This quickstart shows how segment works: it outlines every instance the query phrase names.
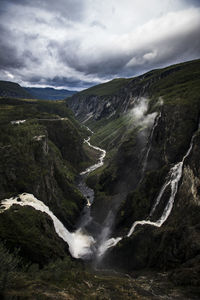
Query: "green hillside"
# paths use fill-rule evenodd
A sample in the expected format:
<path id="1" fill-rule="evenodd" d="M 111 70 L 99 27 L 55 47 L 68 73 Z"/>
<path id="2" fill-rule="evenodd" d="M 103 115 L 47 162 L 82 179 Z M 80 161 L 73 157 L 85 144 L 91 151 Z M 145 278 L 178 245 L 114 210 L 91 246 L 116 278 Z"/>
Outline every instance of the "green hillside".
<path id="1" fill-rule="evenodd" d="M 33 98 L 31 94 L 23 88 L 17 83 L 12 82 L 8 81 L 0 81 L 0 97 L 10 97 L 29 98 Z"/>
<path id="2" fill-rule="evenodd" d="M 76 92 L 77 91 L 72 91 L 64 89 L 45 88 L 40 88 L 28 87 L 23 88 L 29 93 L 36 99 L 45 100 L 62 100 L 75 94 Z"/>
<path id="3" fill-rule="evenodd" d="M 120 89 L 121 88 L 129 82 L 131 81 L 131 78 L 126 78 L 128 79 L 122 78 L 116 78 L 111 81 L 101 84 L 94 86 L 79 93 L 77 94 L 82 95 L 88 95 L 101 96 L 105 96 L 117 94 L 117 93 Z"/>

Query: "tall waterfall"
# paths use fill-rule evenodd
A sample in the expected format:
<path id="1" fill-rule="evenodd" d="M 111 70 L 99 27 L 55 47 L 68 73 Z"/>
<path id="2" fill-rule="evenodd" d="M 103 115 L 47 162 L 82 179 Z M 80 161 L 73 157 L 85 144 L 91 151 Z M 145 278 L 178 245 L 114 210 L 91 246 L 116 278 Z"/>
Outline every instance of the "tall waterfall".
<path id="1" fill-rule="evenodd" d="M 158 124 L 159 120 L 161 117 L 161 113 L 160 113 L 155 117 L 155 121 L 152 128 L 150 135 L 148 139 L 147 150 L 144 157 L 143 161 L 142 174 L 142 178 L 143 180 L 143 176 L 146 170 L 147 164 L 148 159 L 151 148 L 153 136 L 154 134 L 154 132 Z"/>
<path id="2" fill-rule="evenodd" d="M 160 192 L 156 199 L 149 216 L 150 217 L 152 216 L 161 200 L 168 186 L 169 188 L 170 186 L 170 196 L 168 201 L 161 216 L 158 220 L 154 222 L 149 220 L 143 220 L 135 221 L 131 227 L 126 237 L 130 237 L 134 231 L 137 225 L 149 225 L 157 227 L 161 227 L 165 221 L 166 221 L 170 214 L 172 210 L 174 202 L 178 189 L 179 182 L 182 176 L 183 168 L 185 160 L 189 155 L 190 154 L 193 147 L 193 143 L 196 132 L 195 132 L 192 137 L 188 151 L 187 151 L 182 160 L 176 164 L 171 168 L 164 184 L 161 188 Z M 104 254 L 109 248 L 116 246 L 117 243 L 123 239 L 123 237 L 118 237 L 116 238 L 112 238 L 104 242 L 104 243 L 101 247 L 99 254 L 100 256 Z"/>

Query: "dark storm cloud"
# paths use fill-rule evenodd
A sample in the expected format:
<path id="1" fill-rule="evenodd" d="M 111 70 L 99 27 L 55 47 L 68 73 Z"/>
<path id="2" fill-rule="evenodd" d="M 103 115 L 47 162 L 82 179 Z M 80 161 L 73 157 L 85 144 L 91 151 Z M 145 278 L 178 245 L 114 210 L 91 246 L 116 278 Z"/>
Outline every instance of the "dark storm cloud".
<path id="1" fill-rule="evenodd" d="M 67 44 L 57 48 L 58 54 L 60 59 L 63 63 L 80 72 L 84 72 L 86 74 L 93 74 L 105 77 L 107 75 L 113 75 L 118 73 L 124 66 L 128 62 L 128 58 L 124 54 L 120 53 L 104 53 L 99 56 L 93 58 L 86 56 L 79 56 L 79 53 L 81 45 L 78 41 L 71 41 L 70 43 L 68 42 Z"/>
<path id="2" fill-rule="evenodd" d="M 19 47 L 16 44 L 15 38 L 15 34 L 6 27 L 7 26 L 0 25 L 0 33 L 1 37 L 0 42 L 0 69 L 5 69 L 9 68 L 16 69 L 24 68 L 25 66 L 31 62 L 38 63 L 39 59 L 32 54 L 31 49 L 29 50 L 23 50 L 19 51 Z M 23 39 L 25 40 L 25 44 L 28 41 L 33 40 L 37 38 L 37 36 L 31 35 L 24 35 L 23 33 Z"/>
<path id="3" fill-rule="evenodd" d="M 99 84 L 96 82 L 87 82 L 73 78 L 61 77 L 57 76 L 51 79 L 50 78 L 46 80 L 46 84 L 48 84 L 53 85 L 57 87 L 64 86 L 68 86 L 70 88 L 80 88 L 84 89 L 90 87 L 92 85 Z"/>
<path id="4" fill-rule="evenodd" d="M 198 0 L 184 0 L 184 1 L 186 5 L 190 4 L 188 5 L 193 5 L 199 7 L 200 5 L 200 1 Z"/>
<path id="5" fill-rule="evenodd" d="M 66 87 L 70 89 L 85 89 L 91 86 L 92 85 L 98 84 L 98 82 L 87 82 L 74 78 L 66 77 L 62 77 L 56 76 L 52 78 L 42 78 L 39 76 L 35 76 L 31 77 L 25 78 L 23 79 L 26 80 L 28 79 L 28 83 L 29 82 L 31 86 L 37 85 L 42 85 L 58 87 Z"/>
<path id="6" fill-rule="evenodd" d="M 84 88 L 115 77 L 134 76 L 146 71 L 179 62 L 194 59 L 200 57 L 200 41 L 199 37 L 200 25 L 200 14 L 199 1 L 175 0 L 151 0 L 151 6 L 146 9 L 146 0 L 116 0 L 110 2 L 106 0 L 24 0 L 0 0 L 0 75 L 2 79 L 14 78 L 14 80 L 26 85 L 49 85 L 58 87 L 77 88 Z"/>
<path id="7" fill-rule="evenodd" d="M 20 68 L 24 67 L 24 58 L 19 55 L 17 51 L 15 46 L 11 43 L 10 44 L 10 40 L 12 40 L 12 33 L 8 30 L 2 26 L 0 24 L 0 36 L 1 34 L 0 43 L 0 69 L 15 68 Z"/>
<path id="8" fill-rule="evenodd" d="M 104 78 L 108 78 L 114 76 L 131 76 L 148 70 L 154 68 L 158 68 L 170 64 L 197 58 L 200 57 L 200 41 L 199 37 L 200 27 L 200 22 L 198 18 L 198 14 L 193 18 L 193 14 L 188 15 L 184 12 L 178 17 L 183 18 L 182 24 L 173 30 L 168 31 L 168 26 L 161 27 L 159 23 L 165 22 L 174 22 L 177 16 L 172 14 L 171 19 L 164 18 L 154 24 L 151 24 L 152 28 L 148 29 L 148 25 L 143 30 L 143 39 L 141 40 L 139 35 L 131 36 L 125 41 L 122 50 L 120 40 L 116 42 L 117 46 L 113 45 L 108 51 L 98 52 L 98 47 L 94 48 L 94 52 L 91 56 L 86 52 L 82 53 L 81 47 L 82 49 L 81 41 L 74 40 L 62 45 L 54 45 L 56 46 L 59 58 L 63 63 L 80 72 L 84 72 L 86 74 L 92 74 Z M 127 41 L 130 46 L 127 46 L 127 50 L 125 47 Z M 189 23 L 190 19 L 193 23 Z M 151 36 L 149 41 L 150 34 Z"/>

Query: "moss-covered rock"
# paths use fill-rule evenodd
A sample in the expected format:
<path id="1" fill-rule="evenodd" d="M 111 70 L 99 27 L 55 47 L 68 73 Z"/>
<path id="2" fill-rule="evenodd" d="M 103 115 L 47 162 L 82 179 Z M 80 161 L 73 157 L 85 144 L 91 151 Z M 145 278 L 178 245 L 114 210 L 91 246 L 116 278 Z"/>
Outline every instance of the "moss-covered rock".
<path id="1" fill-rule="evenodd" d="M 63 258 L 68 254 L 68 246 L 63 240 L 59 238 L 54 228 L 53 223 L 49 216 L 30 207 L 23 207 L 15 205 L 9 209 L 4 212 L 0 214 L 0 234 L 1 238 L 11 250 L 19 249 L 19 253 L 27 262 L 36 263 L 43 266 L 49 262 L 58 258 L 58 257 Z"/>

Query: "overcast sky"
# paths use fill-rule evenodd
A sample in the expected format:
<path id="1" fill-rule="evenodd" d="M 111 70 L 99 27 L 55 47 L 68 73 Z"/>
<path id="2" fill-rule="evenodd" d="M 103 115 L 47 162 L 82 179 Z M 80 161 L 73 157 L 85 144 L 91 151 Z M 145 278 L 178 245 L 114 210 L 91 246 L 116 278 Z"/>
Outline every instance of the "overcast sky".
<path id="1" fill-rule="evenodd" d="M 132 77 L 143 73 L 151 69 L 162 67 L 179 62 L 200 58 L 200 0 L 85 0 L 0 0 L 0 79 L 14 81 L 24 86 L 46 86 L 61 87 L 78 90 L 118 77 Z"/>

